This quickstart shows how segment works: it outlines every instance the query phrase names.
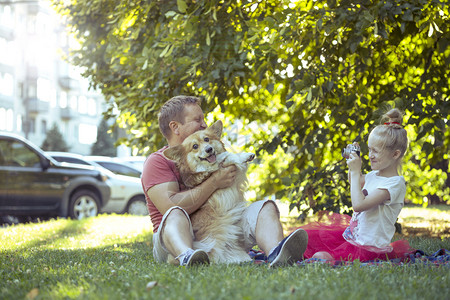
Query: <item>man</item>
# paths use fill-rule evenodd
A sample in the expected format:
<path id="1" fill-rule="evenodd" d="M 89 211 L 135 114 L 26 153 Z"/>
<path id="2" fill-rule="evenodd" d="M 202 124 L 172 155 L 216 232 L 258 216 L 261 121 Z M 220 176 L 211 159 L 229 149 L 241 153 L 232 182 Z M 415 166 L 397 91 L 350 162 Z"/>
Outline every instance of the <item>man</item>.
<path id="1" fill-rule="evenodd" d="M 228 187 L 233 183 L 237 171 L 234 165 L 222 168 L 197 187 L 187 190 L 182 183 L 177 169 L 174 163 L 164 157 L 163 150 L 181 144 L 191 133 L 207 128 L 199 98 L 188 96 L 176 96 L 167 101 L 161 108 L 158 118 L 160 130 L 168 142 L 167 146 L 150 155 L 145 162 L 141 180 L 146 197 L 148 208 L 153 225 L 154 232 L 153 239 L 153 254 L 156 261 L 163 262 L 169 262 L 169 254 L 183 266 L 190 266 L 209 262 L 208 254 L 201 250 L 193 250 L 193 244 L 194 236 L 189 216 L 204 204 L 216 190 Z M 301 229 L 296 231 L 284 239 L 277 206 L 272 200 L 262 200 L 249 205 L 244 214 L 244 235 L 246 250 L 250 250 L 255 244 L 267 254 L 270 266 L 274 266 L 294 263 L 302 257 L 307 245 L 307 233 Z"/>

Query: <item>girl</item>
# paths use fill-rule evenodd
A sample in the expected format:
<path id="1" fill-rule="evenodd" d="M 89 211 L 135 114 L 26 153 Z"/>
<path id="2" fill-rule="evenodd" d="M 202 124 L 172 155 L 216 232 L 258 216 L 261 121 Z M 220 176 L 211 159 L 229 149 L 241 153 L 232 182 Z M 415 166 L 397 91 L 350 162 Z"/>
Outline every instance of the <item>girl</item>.
<path id="1" fill-rule="evenodd" d="M 361 173 L 361 159 L 354 151 L 346 161 L 349 168 L 349 176 L 351 200 L 354 213 L 350 221 L 350 216 L 335 214 L 329 216 L 329 222 L 313 223 L 301 227 L 308 232 L 309 242 L 304 257 L 324 259 L 328 261 L 341 260 L 355 260 L 366 261 L 378 259 L 384 259 L 402 258 L 413 251 L 406 240 L 402 240 L 390 243 L 395 231 L 394 225 L 403 206 L 406 189 L 406 185 L 403 176 L 399 176 L 400 165 L 408 144 L 406 131 L 402 126 L 402 113 L 397 109 L 392 109 L 382 117 L 382 121 L 388 121 L 377 126 L 371 131 L 368 141 L 369 155 L 372 171 L 364 176 Z"/>

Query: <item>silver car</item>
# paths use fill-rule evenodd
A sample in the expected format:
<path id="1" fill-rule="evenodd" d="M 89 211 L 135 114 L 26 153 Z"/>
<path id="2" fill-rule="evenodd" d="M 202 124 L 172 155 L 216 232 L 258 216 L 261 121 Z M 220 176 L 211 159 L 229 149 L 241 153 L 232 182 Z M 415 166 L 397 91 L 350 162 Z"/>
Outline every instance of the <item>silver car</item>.
<path id="1" fill-rule="evenodd" d="M 94 166 L 104 174 L 108 178 L 106 182 L 110 187 L 111 191 L 110 201 L 102 208 L 101 212 L 110 213 L 127 213 L 135 215 L 148 215 L 148 212 L 141 182 L 139 178 L 131 176 L 116 174 L 103 167 L 85 156 L 73 153 L 63 152 L 55 152 L 49 151 L 45 152 L 58 162 L 65 163 L 87 165 Z"/>

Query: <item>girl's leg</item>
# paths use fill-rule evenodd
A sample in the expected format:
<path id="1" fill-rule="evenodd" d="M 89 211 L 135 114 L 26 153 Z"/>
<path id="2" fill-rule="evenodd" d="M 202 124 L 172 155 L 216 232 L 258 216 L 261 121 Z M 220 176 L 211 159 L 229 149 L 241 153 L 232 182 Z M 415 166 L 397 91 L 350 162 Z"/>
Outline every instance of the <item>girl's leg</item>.
<path id="1" fill-rule="evenodd" d="M 319 259 L 323 259 L 327 261 L 327 262 L 330 261 L 330 262 L 335 260 L 333 258 L 328 252 L 322 251 L 318 251 L 320 252 L 316 252 L 312 257 L 313 258 Z"/>

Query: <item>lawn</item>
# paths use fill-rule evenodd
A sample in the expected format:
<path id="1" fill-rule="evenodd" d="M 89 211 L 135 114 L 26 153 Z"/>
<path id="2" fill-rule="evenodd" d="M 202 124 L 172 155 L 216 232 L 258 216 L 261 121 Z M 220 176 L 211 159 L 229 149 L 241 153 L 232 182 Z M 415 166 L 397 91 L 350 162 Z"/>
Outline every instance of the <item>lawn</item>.
<path id="1" fill-rule="evenodd" d="M 151 253 L 151 225 L 148 217 L 103 215 L 98 217 L 80 221 L 61 219 L 37 223 L 23 224 L 0 228 L 0 276 L 0 299 L 7 299 L 446 299 L 450 293 L 450 267 L 436 267 L 419 264 L 400 266 L 386 264 L 381 266 L 363 266 L 357 263 L 350 266 L 334 268 L 324 265 L 295 266 L 268 270 L 267 265 L 214 265 L 189 269 L 154 262 Z M 450 249 L 450 243 L 448 238 L 449 212 L 444 206 L 435 209 L 405 208 L 401 221 L 407 238 L 413 247 L 432 253 L 440 248 Z M 412 224 L 432 224 L 431 229 L 443 233 L 442 237 L 412 236 L 410 229 Z"/>

